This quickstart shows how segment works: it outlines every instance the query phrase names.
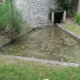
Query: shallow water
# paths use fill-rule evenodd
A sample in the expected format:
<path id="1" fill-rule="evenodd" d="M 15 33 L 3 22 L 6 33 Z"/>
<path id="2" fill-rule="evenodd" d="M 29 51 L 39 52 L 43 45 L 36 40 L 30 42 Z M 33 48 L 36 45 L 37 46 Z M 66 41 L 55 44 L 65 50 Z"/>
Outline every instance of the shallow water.
<path id="1" fill-rule="evenodd" d="M 4 54 L 7 55 L 5 54 L 20 56 L 32 57 L 37 58 L 50 60 L 54 60 L 64 62 L 74 62 L 79 63 L 80 61 L 80 43 L 76 40 L 61 30 L 55 26 L 53 27 L 49 27 L 41 29 L 38 29 L 33 31 L 28 34 L 27 34 L 19 39 L 19 41 L 15 44 L 9 44 L 1 48 L 0 53 Z"/>

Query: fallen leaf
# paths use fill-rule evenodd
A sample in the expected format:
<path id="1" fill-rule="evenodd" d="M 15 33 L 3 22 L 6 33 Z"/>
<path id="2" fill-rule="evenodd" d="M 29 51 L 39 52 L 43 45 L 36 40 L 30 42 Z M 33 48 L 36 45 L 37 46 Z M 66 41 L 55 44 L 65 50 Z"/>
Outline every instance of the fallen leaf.
<path id="1" fill-rule="evenodd" d="M 50 80 L 48 79 L 43 79 L 46 80 Z"/>

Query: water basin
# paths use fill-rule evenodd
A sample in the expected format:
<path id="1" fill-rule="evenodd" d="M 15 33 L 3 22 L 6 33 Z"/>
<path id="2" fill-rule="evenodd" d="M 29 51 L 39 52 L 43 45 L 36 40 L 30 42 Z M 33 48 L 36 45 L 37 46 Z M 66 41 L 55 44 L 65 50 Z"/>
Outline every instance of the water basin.
<path id="1" fill-rule="evenodd" d="M 9 44 L 1 48 L 0 53 L 7 55 L 23 56 L 33 58 L 43 59 L 52 60 L 63 62 L 72 62 L 79 63 L 80 61 L 80 42 L 79 42 L 64 32 L 57 27 L 55 26 L 53 27 L 47 27 L 42 29 L 38 29 L 33 31 L 28 34 L 27 34 L 20 38 L 18 42 L 15 44 Z"/>

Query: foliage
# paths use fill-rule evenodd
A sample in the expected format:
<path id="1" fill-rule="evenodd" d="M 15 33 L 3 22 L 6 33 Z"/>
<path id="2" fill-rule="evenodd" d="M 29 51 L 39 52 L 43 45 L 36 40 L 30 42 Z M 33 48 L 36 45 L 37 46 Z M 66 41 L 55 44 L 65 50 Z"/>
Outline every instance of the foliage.
<path id="1" fill-rule="evenodd" d="M 16 39 L 19 35 L 20 33 L 23 22 L 22 16 L 21 16 L 20 12 L 18 12 L 13 4 L 12 0 L 7 0 L 2 4 L 0 4 L 0 28 L 4 28 L 7 27 L 8 35 L 8 37 L 12 40 Z"/>
<path id="2" fill-rule="evenodd" d="M 76 22 L 80 25 L 80 13 L 77 13 L 75 17 Z"/>
<path id="3" fill-rule="evenodd" d="M 23 24 L 23 20 L 20 13 L 19 13 L 13 5 L 11 1 L 9 4 L 9 14 L 10 20 L 8 28 L 9 27 L 8 31 L 9 35 L 9 36 L 12 40 L 17 38 L 18 37 L 20 32 L 21 32 L 22 24 Z"/>
<path id="4" fill-rule="evenodd" d="M 57 0 L 57 2 L 59 5 L 60 9 L 66 10 L 67 12 L 67 16 L 71 17 L 75 15 L 76 11 L 77 5 L 78 0 Z"/>
<path id="5" fill-rule="evenodd" d="M 50 13 L 54 11 L 53 10 L 51 7 L 49 11 Z"/>
<path id="6" fill-rule="evenodd" d="M 49 12 L 48 19 L 51 20 L 52 16 L 53 9 L 51 8 L 50 7 Z"/>
<path id="7" fill-rule="evenodd" d="M 48 19 L 51 20 L 52 18 L 52 12 L 55 12 L 60 9 L 58 8 L 54 8 L 56 9 L 50 8 L 49 10 L 49 14 Z"/>
<path id="8" fill-rule="evenodd" d="M 5 28 L 5 27 L 9 22 L 9 17 L 8 4 L 6 3 L 2 4 L 0 4 L 0 29 Z"/>

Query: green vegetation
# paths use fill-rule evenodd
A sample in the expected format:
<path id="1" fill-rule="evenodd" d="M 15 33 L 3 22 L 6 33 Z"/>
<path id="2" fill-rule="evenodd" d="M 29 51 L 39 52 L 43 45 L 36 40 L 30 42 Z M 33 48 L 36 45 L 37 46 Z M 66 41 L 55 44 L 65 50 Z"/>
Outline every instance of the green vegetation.
<path id="1" fill-rule="evenodd" d="M 23 24 L 21 15 L 16 9 L 10 1 L 9 6 L 9 11 L 10 15 L 8 16 L 10 16 L 10 20 L 8 32 L 9 32 L 9 36 L 12 40 L 17 38 L 18 37 L 20 32 L 21 32 L 22 24 Z"/>
<path id="2" fill-rule="evenodd" d="M 80 37 L 80 25 L 79 25 L 75 23 L 72 22 L 68 23 L 61 24 L 63 27 L 64 28 L 70 31 Z"/>
<path id="3" fill-rule="evenodd" d="M 11 40 L 12 40 L 16 39 L 19 35 L 20 34 L 23 23 L 23 20 L 21 15 L 20 12 L 18 12 L 13 4 L 12 0 L 8 0 L 7 2 L 7 0 L 2 4 L 0 4 L 0 29 L 5 28 L 7 28 L 8 36 Z"/>
<path id="4" fill-rule="evenodd" d="M 13 59 L 4 57 L 2 58 L 0 58 L 0 80 L 42 80 L 46 79 L 51 80 L 80 80 L 80 73 L 79 75 L 80 71 L 80 68 L 72 67 L 63 67 L 59 66 L 57 67 L 56 65 L 52 66 L 54 65 L 50 65 L 43 63 L 31 62 L 17 59 Z"/>
<path id="5" fill-rule="evenodd" d="M 59 10 L 59 8 L 54 8 L 56 9 L 50 8 L 49 10 L 49 14 L 48 19 L 51 20 L 52 18 L 52 12 L 55 12 Z"/>
<path id="6" fill-rule="evenodd" d="M 2 29 L 6 27 L 6 26 L 9 22 L 9 17 L 8 4 L 6 3 L 2 4 L 0 4 L 0 29 Z"/>
<path id="7" fill-rule="evenodd" d="M 75 16 L 76 11 L 77 7 L 76 9 L 78 1 L 79 0 L 57 0 L 57 2 L 59 6 L 60 9 L 62 10 L 62 9 L 67 11 L 67 16 L 71 17 Z"/>
<path id="8" fill-rule="evenodd" d="M 77 13 L 75 17 L 76 22 L 80 25 L 80 13 Z"/>

